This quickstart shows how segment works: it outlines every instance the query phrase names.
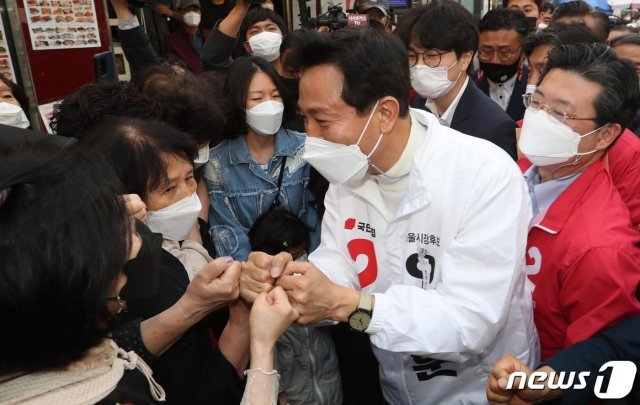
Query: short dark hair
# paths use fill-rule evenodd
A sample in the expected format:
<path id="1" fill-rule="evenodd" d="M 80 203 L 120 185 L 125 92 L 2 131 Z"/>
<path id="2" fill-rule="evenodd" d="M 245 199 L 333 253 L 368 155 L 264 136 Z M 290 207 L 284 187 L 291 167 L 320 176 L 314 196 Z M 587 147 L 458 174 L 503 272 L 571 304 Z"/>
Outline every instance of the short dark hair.
<path id="1" fill-rule="evenodd" d="M 4 328 L 0 338 L 0 375 L 17 372 L 31 372 L 64 367 L 80 358 L 107 336 L 108 313 L 105 298 L 129 256 L 130 236 L 130 221 L 120 196 L 122 190 L 111 168 L 100 157 L 42 142 L 24 142 L 0 150 L 0 190 L 7 196 L 0 205 L 0 256 L 2 260 L 0 276 L 0 319 Z"/>
<path id="2" fill-rule="evenodd" d="M 134 193 L 139 195 L 145 202 L 149 191 L 153 190 L 165 183 L 167 179 L 167 165 L 163 154 L 174 155 L 192 163 L 197 155 L 197 148 L 194 142 L 188 135 L 161 123 L 130 118 L 113 118 L 106 121 L 79 142 L 80 146 L 99 152 L 104 156 L 114 169 L 124 187 L 126 193 Z"/>
<path id="3" fill-rule="evenodd" d="M 541 8 L 542 0 L 531 0 L 537 7 L 540 13 L 542 11 Z M 512 0 L 502 0 L 502 4 L 503 8 L 509 8 L 509 2 Z"/>
<path id="4" fill-rule="evenodd" d="M 298 46 L 287 59 L 288 64 L 296 71 L 320 65 L 329 64 L 334 66 L 342 72 L 344 79 L 341 96 L 345 103 L 354 107 L 360 115 L 370 111 L 376 101 L 385 96 L 393 96 L 400 104 L 400 116 L 405 116 L 408 112 L 408 101 L 410 82 L 406 48 L 400 39 L 394 35 L 388 35 L 373 29 L 363 29 L 361 30 L 340 30 L 326 34 L 310 32 L 306 35 Z"/>
<path id="5" fill-rule="evenodd" d="M 284 251 L 289 252 L 293 249 L 304 248 L 305 251 L 308 250 L 310 244 L 309 231 L 303 221 L 291 212 L 279 209 L 275 209 L 266 212 L 259 216 L 249 232 L 249 239 L 252 250 L 264 252 L 270 255 L 275 255 Z"/>
<path id="6" fill-rule="evenodd" d="M 542 3 L 543 4 L 539 7 L 539 11 L 542 13 L 545 12 L 549 12 L 553 13 L 556 7 L 554 3 L 546 1 Z"/>
<path id="7" fill-rule="evenodd" d="M 507 8 L 497 8 L 487 12 L 480 21 L 479 26 L 479 32 L 505 30 L 515 30 L 523 41 L 531 30 L 526 16 L 521 11 Z"/>
<path id="8" fill-rule="evenodd" d="M 545 45 L 550 45 L 554 48 L 558 48 L 562 45 L 576 45 L 582 43 L 591 44 L 599 41 L 588 27 L 582 24 L 570 24 L 558 23 L 542 30 L 531 33 L 525 40 L 523 47 L 524 52 L 527 57 L 531 56 L 535 48 Z"/>
<path id="9" fill-rule="evenodd" d="M 246 34 L 250 27 L 258 22 L 269 20 L 273 21 L 279 28 L 283 36 L 287 34 L 287 27 L 281 16 L 274 11 L 260 7 L 249 9 L 240 26 L 239 35 L 240 41 L 247 41 Z"/>
<path id="10" fill-rule="evenodd" d="M 396 32 L 408 48 L 412 41 L 426 49 L 453 50 L 459 58 L 464 52 L 470 51 L 474 52 L 478 49 L 479 35 L 474 17 L 463 5 L 451 0 L 435 0 L 431 3 L 413 8 L 406 13 Z"/>
<path id="11" fill-rule="evenodd" d="M 596 22 L 595 26 L 594 33 L 598 38 L 599 42 L 603 43 L 607 40 L 611 26 L 611 22 L 609 18 L 606 14 L 602 12 L 597 10 L 593 10 L 586 15 L 591 18 Z"/>
<path id="12" fill-rule="evenodd" d="M 620 45 L 627 44 L 635 45 L 640 46 L 640 34 L 636 33 L 630 33 L 632 34 L 623 35 L 616 38 L 612 40 L 610 46 L 613 47 Z"/>
<path id="13" fill-rule="evenodd" d="M 598 95 L 594 102 L 594 108 L 596 112 L 596 120 L 598 127 L 610 123 L 618 123 L 624 128 L 629 124 L 640 106 L 640 91 L 638 87 L 638 80 L 634 66 L 630 61 L 619 58 L 611 48 L 599 43 L 592 44 L 563 45 L 550 53 L 545 69 L 541 75 L 540 82 L 544 80 L 549 71 L 556 69 L 566 70 L 579 75 L 586 80 L 596 83 L 602 87 L 602 91 Z"/>
<path id="14" fill-rule="evenodd" d="M 245 110 L 249 85 L 254 75 L 259 72 L 267 74 L 273 82 L 282 97 L 285 108 L 285 115 L 283 122 L 287 120 L 295 110 L 295 102 L 292 98 L 282 80 L 270 63 L 259 57 L 241 57 L 235 59 L 229 68 L 223 90 L 225 105 L 225 113 L 227 120 L 227 124 L 224 132 L 227 138 L 233 138 L 247 134 L 246 114 Z"/>
<path id="15" fill-rule="evenodd" d="M 22 88 L 16 83 L 8 79 L 1 74 L 0 75 L 0 79 L 9 89 L 13 95 L 20 105 L 25 114 L 29 114 L 29 100 L 26 94 Z"/>
<path id="16" fill-rule="evenodd" d="M 222 103 L 222 93 L 207 81 L 186 71 L 184 74 L 171 76 L 164 78 L 159 76 L 159 80 L 151 80 L 146 82 L 143 93 L 148 99 L 154 100 L 158 109 L 158 118 L 165 123 L 191 136 L 196 143 L 208 141 L 212 146 L 222 141 L 225 119 Z"/>
<path id="17" fill-rule="evenodd" d="M 585 2 L 580 0 L 573 0 L 561 4 L 557 6 L 553 13 L 552 18 L 552 23 L 559 19 L 569 17 L 583 17 L 590 13 L 592 10 L 591 6 Z"/>
<path id="18" fill-rule="evenodd" d="M 132 84 L 123 82 L 103 82 L 83 86 L 76 92 L 68 96 L 59 104 L 55 106 L 50 124 L 53 131 L 58 135 L 69 137 L 82 138 L 86 132 L 100 125 L 108 117 L 132 117 L 144 119 L 151 119 L 156 117 L 156 108 L 153 102 L 142 97 Z"/>
<path id="19" fill-rule="evenodd" d="M 640 32 L 639 28 L 632 27 L 625 25 L 618 25 L 611 27 L 610 32 L 626 32 L 630 34 L 636 34 Z"/>

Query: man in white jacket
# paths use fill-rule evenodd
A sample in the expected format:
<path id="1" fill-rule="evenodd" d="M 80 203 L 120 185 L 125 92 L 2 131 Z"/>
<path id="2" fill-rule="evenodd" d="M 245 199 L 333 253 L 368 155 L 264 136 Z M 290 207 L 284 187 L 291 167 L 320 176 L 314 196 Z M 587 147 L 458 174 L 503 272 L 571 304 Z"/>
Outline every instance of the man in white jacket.
<path id="1" fill-rule="evenodd" d="M 241 295 L 250 302 L 260 291 L 269 291 L 274 283 L 283 287 L 300 315 L 298 323 L 307 324 L 327 320 L 348 322 L 352 329 L 368 334 L 379 364 L 384 397 L 390 404 L 485 403 L 485 383 L 492 364 L 508 351 L 532 366 L 538 360 L 538 342 L 532 317 L 531 292 L 523 272 L 528 225 L 531 216 L 530 199 L 520 171 L 504 151 L 484 140 L 466 136 L 441 125 L 433 114 L 408 108 L 409 73 L 406 50 L 398 39 L 370 31 L 346 30 L 325 36 L 309 33 L 288 60 L 301 74 L 299 108 L 306 121 L 307 137 L 304 158 L 331 182 L 325 201 L 321 243 L 307 263 L 293 262 L 287 254 L 272 256 L 253 252 L 243 267 Z"/>

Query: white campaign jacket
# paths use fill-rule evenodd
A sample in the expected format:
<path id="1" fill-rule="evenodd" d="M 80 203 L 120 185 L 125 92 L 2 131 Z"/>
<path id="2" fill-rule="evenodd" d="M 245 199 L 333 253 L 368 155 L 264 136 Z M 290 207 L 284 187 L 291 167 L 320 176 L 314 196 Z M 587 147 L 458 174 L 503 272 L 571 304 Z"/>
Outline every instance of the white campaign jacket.
<path id="1" fill-rule="evenodd" d="M 533 321 L 531 291 L 524 272 L 525 252 L 528 226 L 531 216 L 530 199 L 520 170 L 505 152 L 487 141 L 462 134 L 440 124 L 433 114 L 411 109 L 412 125 L 421 125 L 426 134 L 426 140 L 415 152 L 407 193 L 394 217 L 389 217 L 376 182 L 369 176 L 358 185 L 330 186 L 326 196 L 320 246 L 309 259 L 333 281 L 345 286 L 375 294 L 375 306 L 371 323 L 367 330 L 380 366 L 381 381 L 386 400 L 393 404 L 455 404 L 486 403 L 485 387 L 492 364 L 506 353 L 513 354 L 533 368 L 539 358 L 539 344 Z"/>

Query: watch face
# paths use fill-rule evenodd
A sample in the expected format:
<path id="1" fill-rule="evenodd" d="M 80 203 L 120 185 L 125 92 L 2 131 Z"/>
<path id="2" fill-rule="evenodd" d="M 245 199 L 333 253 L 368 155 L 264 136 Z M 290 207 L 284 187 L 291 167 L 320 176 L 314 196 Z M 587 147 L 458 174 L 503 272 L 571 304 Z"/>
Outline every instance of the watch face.
<path id="1" fill-rule="evenodd" d="M 371 316 L 369 313 L 362 311 L 357 311 L 352 314 L 349 318 L 349 326 L 353 329 L 357 331 L 362 331 L 366 330 L 369 325 L 371 320 Z"/>

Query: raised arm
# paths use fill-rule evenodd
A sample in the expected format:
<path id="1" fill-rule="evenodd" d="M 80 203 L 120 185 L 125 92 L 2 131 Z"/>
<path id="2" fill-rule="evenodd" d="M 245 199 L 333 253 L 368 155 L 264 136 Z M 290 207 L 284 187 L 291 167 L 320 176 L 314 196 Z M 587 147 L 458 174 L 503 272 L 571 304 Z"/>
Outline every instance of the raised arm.
<path id="1" fill-rule="evenodd" d="M 215 27 L 205 42 L 201 56 L 204 70 L 222 70 L 227 68 L 230 64 L 232 60 L 231 55 L 238 39 L 237 38 L 241 24 L 250 6 L 243 0 L 236 0 L 235 5 L 228 15 Z"/>
<path id="2" fill-rule="evenodd" d="M 124 54 L 130 66 L 132 74 L 146 66 L 156 65 L 160 63 L 160 59 L 151 45 L 149 40 L 144 30 L 140 25 L 136 16 L 132 13 L 127 0 L 110 0 L 113 6 L 118 20 L 119 37 Z"/>

